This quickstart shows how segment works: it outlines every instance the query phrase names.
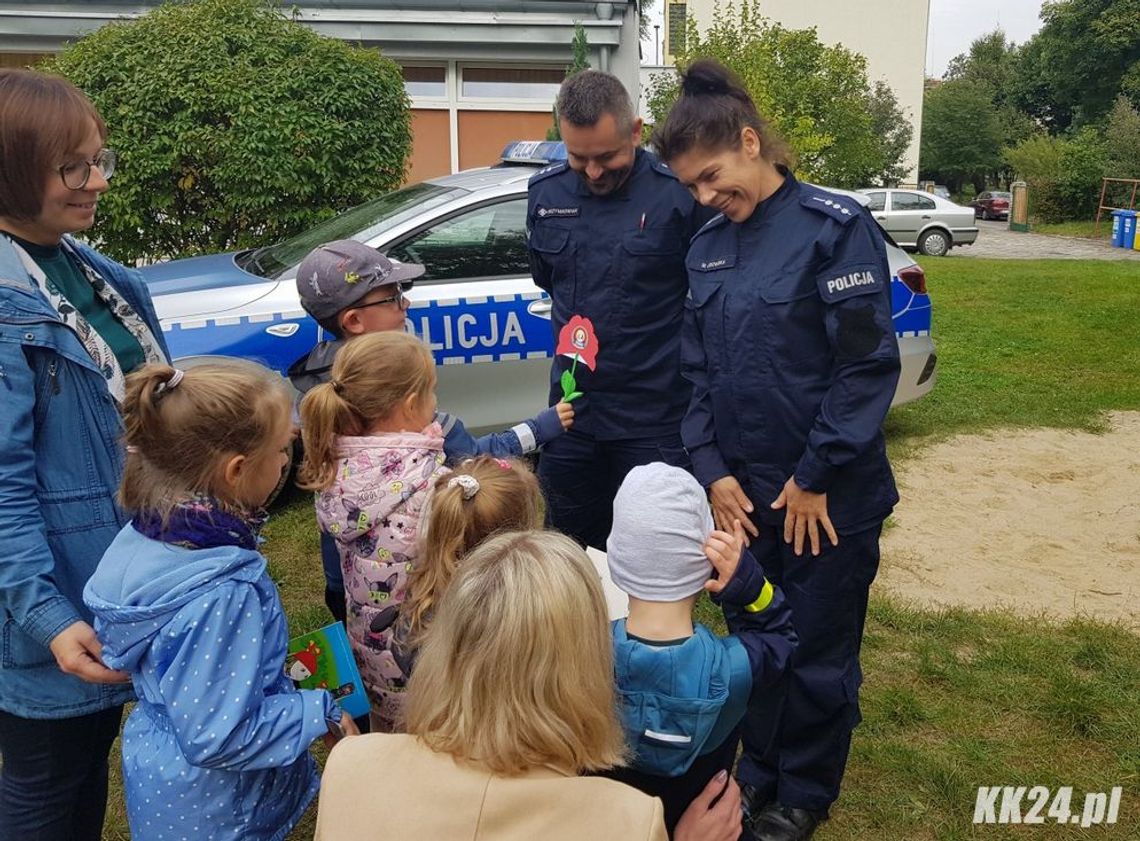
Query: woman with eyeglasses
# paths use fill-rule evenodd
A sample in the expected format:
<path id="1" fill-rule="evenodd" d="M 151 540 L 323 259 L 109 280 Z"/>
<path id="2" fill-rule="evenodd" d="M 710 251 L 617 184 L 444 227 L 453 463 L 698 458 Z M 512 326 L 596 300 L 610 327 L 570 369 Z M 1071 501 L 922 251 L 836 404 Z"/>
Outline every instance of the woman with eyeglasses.
<path id="1" fill-rule="evenodd" d="M 81 591 L 125 519 L 114 502 L 123 466 L 119 411 L 126 374 L 147 362 L 165 362 L 168 356 L 153 306 L 142 277 L 70 236 L 93 226 L 98 200 L 115 168 L 115 153 L 105 148 L 106 127 L 90 101 L 68 81 L 32 70 L 0 70 L 0 453 L 0 633 L 0 840 L 81 841 L 100 838 L 107 795 L 107 756 L 118 732 L 123 703 L 133 698 L 127 675 L 106 669 Z"/>

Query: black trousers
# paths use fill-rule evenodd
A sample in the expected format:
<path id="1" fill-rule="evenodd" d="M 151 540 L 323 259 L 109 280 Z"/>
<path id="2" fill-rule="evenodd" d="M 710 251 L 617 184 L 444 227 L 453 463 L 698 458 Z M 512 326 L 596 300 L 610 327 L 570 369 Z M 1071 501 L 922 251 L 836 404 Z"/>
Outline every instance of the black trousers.
<path id="1" fill-rule="evenodd" d="M 792 610 L 793 624 L 800 640 L 787 675 L 772 691 L 752 697 L 742 733 L 744 751 L 737 770 L 740 781 L 754 785 L 763 797 L 777 799 L 781 804 L 826 813 L 839 794 L 853 731 L 861 719 L 858 697 L 862 676 L 859 660 L 870 586 L 878 568 L 881 525 L 858 533 L 841 535 L 837 548 L 821 534 L 822 554 L 814 558 L 807 547 L 798 558 L 775 530 L 766 527 L 750 547 L 771 582 L 781 587 Z"/>
<path id="2" fill-rule="evenodd" d="M 119 706 L 99 712 L 74 718 L 43 720 L 22 718 L 0 710 L 0 841 L 99 841 L 104 821 L 108 784 L 108 755 L 119 730 L 123 708 Z"/>

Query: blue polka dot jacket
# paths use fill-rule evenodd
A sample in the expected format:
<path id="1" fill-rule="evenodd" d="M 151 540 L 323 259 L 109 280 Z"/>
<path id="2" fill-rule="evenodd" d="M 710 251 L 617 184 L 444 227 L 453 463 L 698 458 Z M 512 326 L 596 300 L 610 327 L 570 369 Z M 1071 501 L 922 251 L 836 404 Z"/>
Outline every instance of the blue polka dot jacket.
<path id="1" fill-rule="evenodd" d="M 131 836 L 136 839 L 284 839 L 315 795 L 319 780 L 308 748 L 341 714 L 327 690 L 297 690 L 284 673 L 288 631 L 278 593 L 259 552 L 232 545 L 190 549 L 146 537 L 128 525 L 117 535 L 85 589 L 84 600 L 93 611 L 106 665 L 129 672 L 139 701 L 125 724 L 122 741 L 124 781 Z"/>

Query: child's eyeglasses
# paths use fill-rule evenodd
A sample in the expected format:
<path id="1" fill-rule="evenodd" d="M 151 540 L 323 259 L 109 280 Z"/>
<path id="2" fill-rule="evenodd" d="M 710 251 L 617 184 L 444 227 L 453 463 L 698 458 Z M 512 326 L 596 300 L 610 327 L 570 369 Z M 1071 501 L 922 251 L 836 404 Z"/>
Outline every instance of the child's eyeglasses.
<path id="1" fill-rule="evenodd" d="M 402 308 L 407 300 L 405 293 L 405 288 L 399 286 L 396 293 L 392 296 L 367 303 L 354 305 L 353 309 L 357 309 L 383 305 L 394 304 Z"/>
<path id="2" fill-rule="evenodd" d="M 115 171 L 117 156 L 113 150 L 107 149 L 101 149 L 93 159 L 74 161 L 60 166 L 57 170 L 65 186 L 72 190 L 82 190 L 89 181 L 92 166 L 97 169 L 105 180 L 109 180 Z"/>

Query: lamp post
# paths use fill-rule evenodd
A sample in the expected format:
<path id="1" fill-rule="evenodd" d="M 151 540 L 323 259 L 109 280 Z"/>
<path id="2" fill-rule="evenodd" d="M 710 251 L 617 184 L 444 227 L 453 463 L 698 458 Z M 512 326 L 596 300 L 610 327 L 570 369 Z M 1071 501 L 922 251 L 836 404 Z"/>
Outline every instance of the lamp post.
<path id="1" fill-rule="evenodd" d="M 659 23 L 654 25 L 655 35 L 655 63 L 659 65 L 660 64 L 659 45 L 659 33 L 660 27 Z"/>

